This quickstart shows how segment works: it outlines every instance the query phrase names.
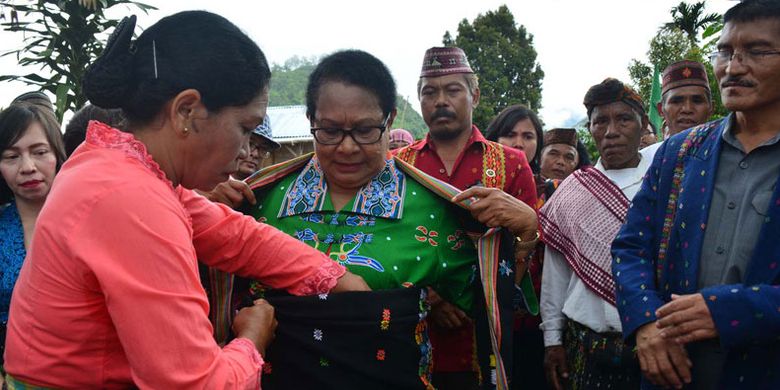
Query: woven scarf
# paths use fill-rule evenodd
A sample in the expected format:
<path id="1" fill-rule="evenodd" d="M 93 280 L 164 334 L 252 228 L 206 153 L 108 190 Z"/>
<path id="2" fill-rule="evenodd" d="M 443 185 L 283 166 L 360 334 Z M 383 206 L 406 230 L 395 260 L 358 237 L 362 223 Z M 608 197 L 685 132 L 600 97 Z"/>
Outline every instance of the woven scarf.
<path id="1" fill-rule="evenodd" d="M 624 220 L 630 203 L 618 187 L 602 173 L 594 168 L 573 172 L 571 178 L 563 182 L 553 196 L 540 211 L 540 225 L 545 237 L 545 243 L 563 255 L 569 265 L 576 274 L 593 292 L 615 306 L 615 284 L 611 274 L 611 244 Z"/>

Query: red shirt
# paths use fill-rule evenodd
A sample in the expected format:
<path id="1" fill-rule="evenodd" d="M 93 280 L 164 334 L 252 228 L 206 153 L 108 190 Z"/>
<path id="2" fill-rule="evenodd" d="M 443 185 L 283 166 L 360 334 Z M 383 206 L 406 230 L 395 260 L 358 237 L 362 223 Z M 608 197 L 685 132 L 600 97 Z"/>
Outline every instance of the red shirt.
<path id="1" fill-rule="evenodd" d="M 398 156 L 431 176 L 464 190 L 476 185 L 499 188 L 535 209 L 537 200 L 535 183 L 531 169 L 524 154 L 520 151 L 485 139 L 477 127 L 472 125 L 472 132 L 463 150 L 455 161 L 451 174 L 448 174 L 441 159 L 436 152 L 436 145 L 431 141 L 430 134 L 425 138 L 407 147 L 394 151 Z M 476 364 L 473 353 L 473 327 L 469 325 L 455 330 L 441 329 L 431 324 L 430 338 L 433 345 L 434 372 L 458 372 L 475 370 Z"/>
<path id="2" fill-rule="evenodd" d="M 452 173 L 448 175 L 443 163 L 436 151 L 436 145 L 430 140 L 430 134 L 424 138 L 407 147 L 415 152 L 413 163 L 415 167 L 436 178 L 463 190 L 467 189 L 477 184 L 490 187 L 489 183 L 485 183 L 485 179 L 495 179 L 502 183 L 501 189 L 532 207 L 536 207 L 536 189 L 533 175 L 524 153 L 518 150 L 485 139 L 477 127 L 473 125 L 471 134 L 463 150 L 456 160 L 453 166 Z M 484 158 L 486 149 L 493 150 L 502 150 L 504 159 L 493 164 L 485 164 Z M 401 158 L 408 161 L 403 154 L 403 148 L 395 151 Z M 495 176 L 489 177 L 491 168 Z"/>

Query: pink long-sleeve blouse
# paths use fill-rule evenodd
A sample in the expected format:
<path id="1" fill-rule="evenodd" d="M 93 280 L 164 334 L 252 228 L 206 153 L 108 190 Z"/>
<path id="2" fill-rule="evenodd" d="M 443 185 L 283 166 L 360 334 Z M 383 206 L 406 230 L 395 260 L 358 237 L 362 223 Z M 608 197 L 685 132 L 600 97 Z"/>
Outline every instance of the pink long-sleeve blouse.
<path id="1" fill-rule="evenodd" d="M 12 299 L 5 356 L 5 370 L 16 379 L 33 385 L 62 388 L 121 388 L 184 389 L 258 388 L 262 359 L 251 341 L 239 338 L 221 349 L 214 341 L 208 315 L 208 300 L 199 280 L 196 258 L 222 270 L 254 277 L 271 286 L 302 295 L 328 292 L 345 272 L 344 268 L 288 235 L 208 200 L 183 187 L 173 187 L 143 145 L 131 135 L 92 121 L 86 141 L 61 169 L 39 218 L 30 250 L 19 277 Z"/>

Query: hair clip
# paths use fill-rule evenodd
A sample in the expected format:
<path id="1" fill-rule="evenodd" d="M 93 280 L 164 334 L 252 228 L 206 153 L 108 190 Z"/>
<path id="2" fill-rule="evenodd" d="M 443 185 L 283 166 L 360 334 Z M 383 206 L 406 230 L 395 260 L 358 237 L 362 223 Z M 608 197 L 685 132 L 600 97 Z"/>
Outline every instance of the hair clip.
<path id="1" fill-rule="evenodd" d="M 155 79 L 158 79 L 158 69 L 157 65 L 156 48 L 156 44 L 155 40 L 152 41 L 153 45 L 153 55 L 154 69 L 154 73 Z"/>

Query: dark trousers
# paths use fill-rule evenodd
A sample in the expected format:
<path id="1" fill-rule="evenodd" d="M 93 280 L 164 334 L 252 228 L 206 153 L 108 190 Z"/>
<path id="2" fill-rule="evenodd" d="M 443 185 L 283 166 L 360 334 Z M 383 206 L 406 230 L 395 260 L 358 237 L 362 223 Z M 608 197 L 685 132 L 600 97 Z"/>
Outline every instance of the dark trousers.
<path id="1" fill-rule="evenodd" d="M 476 372 L 434 372 L 432 376 L 432 380 L 434 387 L 438 390 L 478 390 L 480 389 Z"/>
<path id="2" fill-rule="evenodd" d="M 514 332 L 513 348 L 514 348 L 513 359 L 513 371 L 511 388 L 514 390 L 549 389 L 544 372 L 544 348 L 543 335 L 542 331 L 537 328 L 524 328 Z"/>

